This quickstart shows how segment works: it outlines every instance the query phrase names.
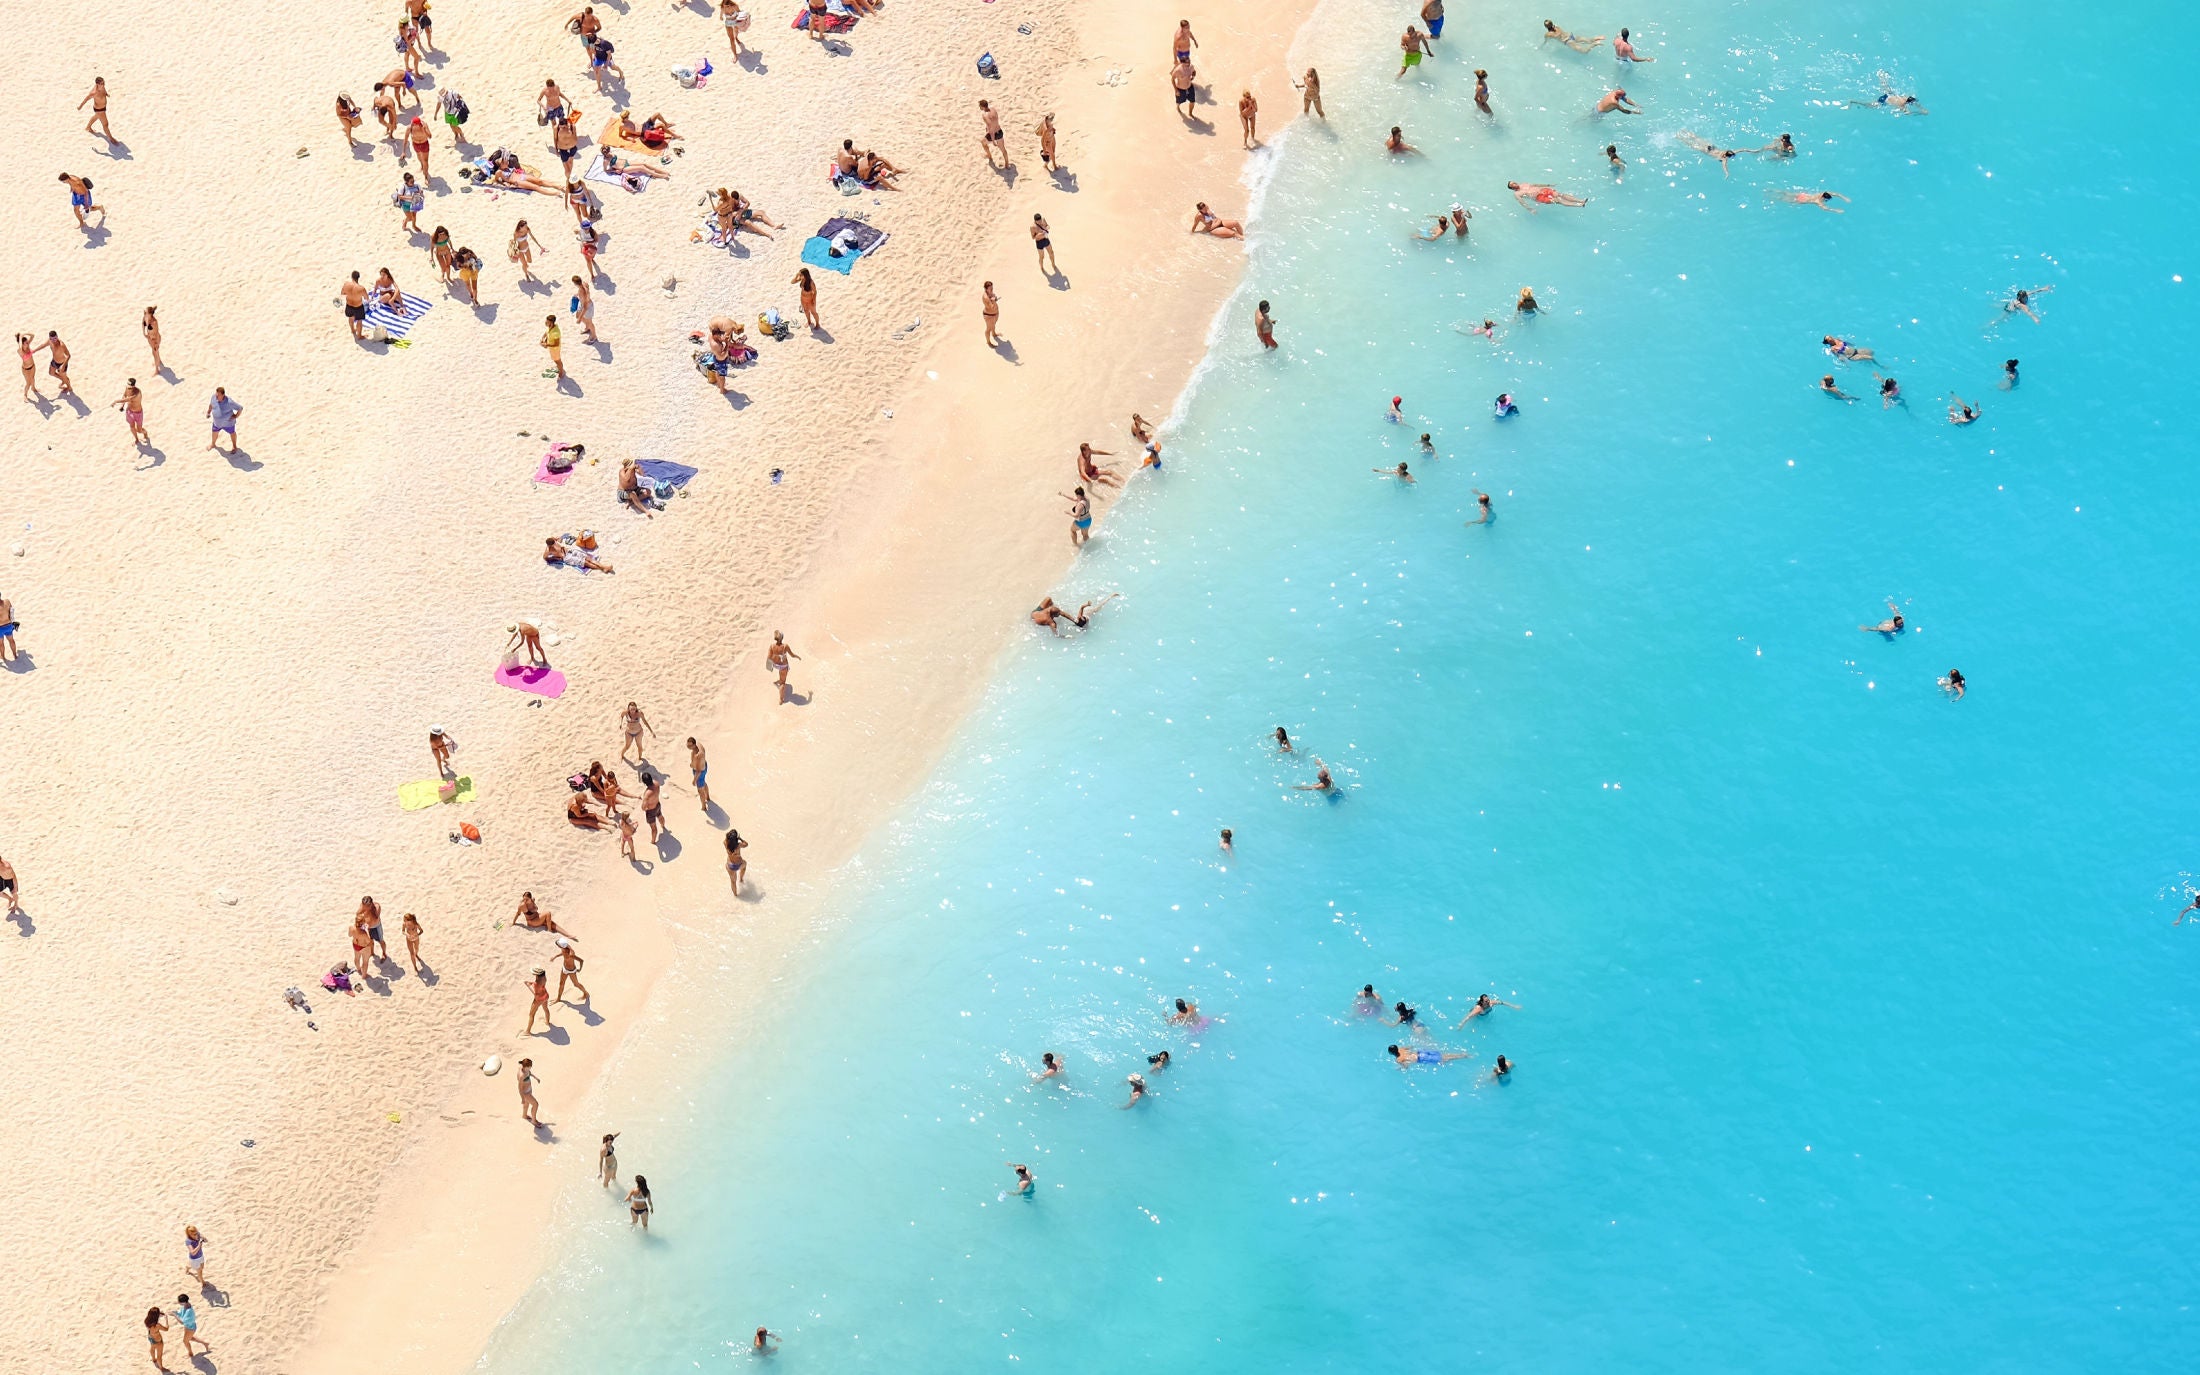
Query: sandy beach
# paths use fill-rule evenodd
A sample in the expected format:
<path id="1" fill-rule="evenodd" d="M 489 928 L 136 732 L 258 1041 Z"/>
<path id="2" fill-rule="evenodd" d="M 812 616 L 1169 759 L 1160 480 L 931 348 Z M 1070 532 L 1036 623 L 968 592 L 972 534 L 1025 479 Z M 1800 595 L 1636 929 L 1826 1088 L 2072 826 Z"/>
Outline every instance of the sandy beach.
<path id="1" fill-rule="evenodd" d="M 2 1094 L 27 1182 L 0 1239 L 36 1277 L 3 1369 L 142 1370 L 141 1313 L 183 1287 L 183 1226 L 208 1236 L 203 1330 L 233 1370 L 460 1369 L 541 1265 L 545 1199 L 592 1159 L 595 1125 L 569 1116 L 654 998 L 727 1019 L 831 899 L 834 871 L 930 768 L 1036 598 L 1058 588 L 1072 557 L 1062 499 L 1080 439 L 1135 463 L 1128 414 L 1167 415 L 1243 262 L 1241 246 L 1186 232 L 1193 200 L 1242 216 L 1247 196 L 1234 97 L 1252 88 L 1271 135 L 1298 111 L 1284 56 L 1308 6 L 1197 9 L 1204 130 L 1171 113 L 1165 47 L 1179 10 L 1139 0 L 884 8 L 828 49 L 760 10 L 737 65 L 713 11 L 600 6 L 629 94 L 597 95 L 557 7 L 529 16 L 445 0 L 421 96 L 463 92 L 471 152 L 509 145 L 537 170 L 557 167 L 533 103 L 553 75 L 597 133 L 617 108 L 664 113 L 685 138 L 643 194 L 605 185 L 594 348 L 564 308 L 580 260 L 570 210 L 551 196 L 460 189 L 448 129 L 436 133 L 421 221 L 482 255 L 483 307 L 448 289 L 390 201 L 405 170 L 387 142 L 347 151 L 332 106 L 393 70 L 396 6 L 125 19 L 73 3 L 23 15 L 18 40 L 33 55 L 14 163 L 20 266 L 0 286 L 12 331 L 67 341 L 78 395 L 10 409 L 1 431 L 16 468 L 0 565 L 24 657 L 1 682 L 15 761 L 0 809 L 0 851 L 21 877 L 24 914 L 1 931 L 0 976 L 27 1028 Z M 672 841 L 627 864 L 610 837 L 566 824 L 567 774 L 616 759 L 627 701 L 649 713 Z M 520 890 L 532 889 L 589 958 L 590 1007 L 557 1007 L 557 1033 L 522 1039 L 528 971 L 552 963 L 549 938 L 509 924 Z M 857 211 L 892 237 L 848 276 L 818 270 L 822 332 L 802 329 L 790 280 L 811 230 Z M 355 343 L 335 302 L 340 281 L 384 269 L 430 308 L 397 346 Z M 355 998 L 321 989 L 362 893 L 380 901 L 396 955 Z M 537 622 L 569 687 L 553 701 L 492 682 L 508 623 Z M 691 366 L 689 334 L 720 313 L 746 323 L 762 357 L 718 395 Z M 787 228 L 730 253 L 691 239 L 714 187 L 736 187 Z M 614 478 L 626 457 L 672 460 L 700 471 L 653 519 L 620 509 Z M 433 778 L 429 727 L 446 728 L 477 800 L 401 811 L 399 785 Z M 841 196 L 824 172 L 843 136 L 905 168 L 901 189 Z M 480 1075 L 488 1055 L 535 1058 L 549 1132 L 520 1123 L 510 1074 Z M 596 530 L 612 575 L 545 567 L 544 538 Z M 990 169 L 979 146 L 978 98 L 1000 106 L 1015 177 Z M 112 90 L 113 154 L 71 109 L 97 73 Z M 532 480 L 548 439 L 587 444 L 588 459 L 562 487 Z M 214 386 L 241 403 L 237 456 L 206 450 Z M 522 216 L 545 245 L 532 290 L 500 250 Z M 751 891 L 732 899 L 718 846 L 727 823 L 749 840 Z M 90 177 L 105 215 L 80 232 L 56 173 Z M 762 664 L 774 629 L 800 654 L 784 706 Z M 542 319 L 561 318 L 569 386 L 543 376 Z M 114 402 L 136 377 L 152 447 L 133 446 Z M 713 816 L 688 788 L 687 736 L 710 750 Z M 997 284 L 1006 349 L 983 343 L 977 284 Z M 1048 218 L 1063 280 L 1036 269 L 1027 224 Z M 426 975 L 404 968 L 395 920 L 418 913 Z M 1031 128 L 1053 111 L 1065 174 L 1042 168 Z M 137 322 L 157 304 L 167 370 L 156 375 Z M 766 307 L 797 319 L 789 339 L 756 338 Z M 717 72 L 689 91 L 669 71 L 707 56 Z"/>

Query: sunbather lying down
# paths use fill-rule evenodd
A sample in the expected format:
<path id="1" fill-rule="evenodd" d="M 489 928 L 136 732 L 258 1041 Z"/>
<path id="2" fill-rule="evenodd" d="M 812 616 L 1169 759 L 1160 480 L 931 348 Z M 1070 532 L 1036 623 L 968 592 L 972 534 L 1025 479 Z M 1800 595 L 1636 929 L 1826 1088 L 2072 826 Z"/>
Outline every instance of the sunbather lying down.
<path id="1" fill-rule="evenodd" d="M 596 558 L 594 554 L 577 543 L 566 543 L 571 537 L 547 537 L 543 557 L 546 564 L 554 566 L 570 566 L 609 573 L 615 571 L 612 565 Z"/>
<path id="2" fill-rule="evenodd" d="M 605 147 L 600 150 L 606 171 L 623 176 L 637 174 L 660 179 L 669 179 L 670 174 L 663 170 L 621 155 L 613 148 Z"/>
<path id="3" fill-rule="evenodd" d="M 652 114 L 637 125 L 628 111 L 621 114 L 619 120 L 620 134 L 627 139 L 637 141 L 653 149 L 662 148 L 671 141 L 683 139 L 661 114 Z"/>
<path id="4" fill-rule="evenodd" d="M 547 181 L 523 166 L 518 156 L 500 148 L 484 159 L 490 180 L 495 184 L 525 190 L 557 194 L 563 189 L 560 184 Z"/>

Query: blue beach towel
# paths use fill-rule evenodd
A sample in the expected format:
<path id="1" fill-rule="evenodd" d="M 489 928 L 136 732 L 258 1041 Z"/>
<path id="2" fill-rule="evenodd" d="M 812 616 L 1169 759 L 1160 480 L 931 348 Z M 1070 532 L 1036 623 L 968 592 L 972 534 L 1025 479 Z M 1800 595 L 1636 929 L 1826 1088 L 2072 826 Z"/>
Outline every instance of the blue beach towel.
<path id="1" fill-rule="evenodd" d="M 637 461 L 636 469 L 654 487 L 668 487 L 677 490 L 685 487 L 700 472 L 697 468 L 668 460 L 651 459 Z"/>
<path id="2" fill-rule="evenodd" d="M 404 338 L 425 312 L 433 308 L 432 303 L 409 293 L 400 293 L 407 313 L 401 317 L 377 300 L 370 300 L 364 322 L 369 328 L 378 327 L 394 338 Z"/>

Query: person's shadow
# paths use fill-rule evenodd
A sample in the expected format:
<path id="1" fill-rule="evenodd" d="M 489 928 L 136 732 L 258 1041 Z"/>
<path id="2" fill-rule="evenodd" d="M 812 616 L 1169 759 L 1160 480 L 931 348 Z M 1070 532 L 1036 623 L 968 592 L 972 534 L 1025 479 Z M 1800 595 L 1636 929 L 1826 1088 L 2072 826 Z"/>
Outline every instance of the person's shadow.
<path id="1" fill-rule="evenodd" d="M 637 851 L 637 855 L 629 860 L 630 865 L 638 874 L 647 875 L 653 872 L 655 866 L 652 862 L 642 859 Z"/>
<path id="2" fill-rule="evenodd" d="M 660 861 L 669 862 L 677 858 L 683 850 L 681 842 L 668 829 L 662 831 L 655 847 Z"/>
<path id="3" fill-rule="evenodd" d="M 95 249 L 104 245 L 111 236 L 109 228 L 103 223 L 97 226 L 86 226 L 82 231 L 85 237 L 87 248 Z"/>
<path id="4" fill-rule="evenodd" d="M 579 398 L 585 394 L 578 382 L 570 373 L 557 381 L 557 389 L 560 393 Z"/>
<path id="5" fill-rule="evenodd" d="M 1079 189 L 1076 174 L 1058 166 L 1050 172 L 1052 182 L 1056 189 L 1070 193 L 1076 193 Z"/>
<path id="6" fill-rule="evenodd" d="M 769 71 L 760 52 L 752 48 L 745 48 L 735 62 L 744 70 L 752 74 L 762 74 Z"/>
<path id="7" fill-rule="evenodd" d="M 530 296 L 554 294 L 556 289 L 551 283 L 545 281 L 522 279 L 519 284 L 519 289 L 522 293 Z"/>
<path id="8" fill-rule="evenodd" d="M 145 471 L 161 466 L 166 460 L 166 453 L 156 446 L 147 444 L 138 446 L 140 454 L 149 455 L 150 461 L 137 466 L 136 471 Z"/>
<path id="9" fill-rule="evenodd" d="M 704 810 L 707 822 L 714 828 L 722 830 L 727 828 L 729 824 L 729 816 L 719 804 L 713 801 Z"/>
<path id="10" fill-rule="evenodd" d="M 440 976 L 431 964 L 423 960 L 416 976 L 425 987 L 436 987 L 440 982 Z"/>
<path id="11" fill-rule="evenodd" d="M 35 670 L 36 666 L 29 652 L 18 650 L 13 657 L 0 661 L 0 667 L 11 673 L 21 675 Z"/>
<path id="12" fill-rule="evenodd" d="M 128 145 L 119 141 L 110 141 L 103 151 L 104 155 L 115 161 L 121 161 L 134 160 L 133 155 Z"/>
<path id="13" fill-rule="evenodd" d="M 809 327 L 808 333 L 816 341 L 827 344 L 835 343 L 835 338 L 828 330 L 821 326 Z"/>
<path id="14" fill-rule="evenodd" d="M 498 312 L 498 303 L 484 303 L 476 302 L 472 307 L 472 312 L 480 323 L 494 325 Z"/>
<path id="15" fill-rule="evenodd" d="M 371 163 L 375 160 L 376 150 L 374 143 L 354 143 L 351 149 L 351 155 L 355 161 Z"/>
<path id="16" fill-rule="evenodd" d="M 179 385 L 183 379 L 170 366 L 163 364 L 160 368 L 156 369 L 154 375 L 172 385 Z"/>
<path id="17" fill-rule="evenodd" d="M 244 451 L 240 449 L 222 451 L 223 457 L 233 468 L 241 472 L 254 472 L 264 468 L 264 464 L 254 459 L 249 451 Z"/>
<path id="18" fill-rule="evenodd" d="M 1070 289 L 1070 279 L 1056 269 L 1045 273 L 1048 284 L 1057 291 L 1066 291 Z"/>
<path id="19" fill-rule="evenodd" d="M 614 357 L 612 349 L 608 342 L 598 340 L 586 346 L 596 349 L 599 362 L 607 365 L 612 363 Z"/>
<path id="20" fill-rule="evenodd" d="M 564 1027 L 552 1025 L 540 1034 L 543 1039 L 556 1046 L 568 1046 L 571 1041 L 570 1033 Z"/>
<path id="21" fill-rule="evenodd" d="M 594 1010 L 590 1003 L 585 1001 L 577 1004 L 567 1004 L 567 1009 L 577 1015 L 585 1026 L 592 1028 L 602 1025 L 606 1019 Z"/>
<path id="22" fill-rule="evenodd" d="M 1020 356 L 1012 342 L 1005 338 L 999 338 L 993 349 L 996 354 L 1013 364 L 1020 365 Z"/>
<path id="23" fill-rule="evenodd" d="M 1012 190 L 1018 178 L 1018 173 L 1015 165 L 1011 162 L 1005 165 L 995 165 L 991 168 L 1001 179 L 1004 185 L 1004 189 Z"/>
<path id="24" fill-rule="evenodd" d="M 35 934 L 36 928 L 29 912 L 25 909 L 18 908 L 8 914 L 8 920 L 14 922 L 19 928 L 18 933 L 20 937 L 27 938 Z"/>

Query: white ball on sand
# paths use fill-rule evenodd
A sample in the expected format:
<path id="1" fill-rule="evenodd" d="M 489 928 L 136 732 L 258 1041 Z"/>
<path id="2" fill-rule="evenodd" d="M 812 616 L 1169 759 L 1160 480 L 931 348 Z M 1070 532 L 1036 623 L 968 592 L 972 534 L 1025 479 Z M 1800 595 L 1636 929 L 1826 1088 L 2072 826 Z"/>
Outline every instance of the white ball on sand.
<path id="1" fill-rule="evenodd" d="M 500 1071 L 502 1063 L 500 1056 L 492 1054 L 482 1064 L 482 1071 L 485 1075 L 494 1076 Z"/>

